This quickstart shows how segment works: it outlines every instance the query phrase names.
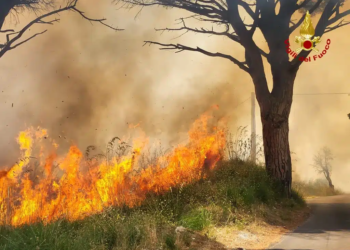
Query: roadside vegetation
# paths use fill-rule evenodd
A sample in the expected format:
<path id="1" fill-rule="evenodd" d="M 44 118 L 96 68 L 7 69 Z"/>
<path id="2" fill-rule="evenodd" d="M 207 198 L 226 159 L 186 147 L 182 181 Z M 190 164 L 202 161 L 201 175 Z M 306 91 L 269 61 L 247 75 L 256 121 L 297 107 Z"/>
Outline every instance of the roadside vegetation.
<path id="1" fill-rule="evenodd" d="M 343 192 L 337 188 L 333 189 L 329 187 L 329 182 L 323 179 L 317 179 L 315 180 L 311 180 L 307 182 L 299 181 L 297 181 L 293 182 L 293 186 L 295 190 L 296 190 L 302 195 L 305 197 L 318 196 L 327 196 L 343 194 Z"/>
<path id="2" fill-rule="evenodd" d="M 261 248 L 266 247 L 286 231 L 293 228 L 306 218 L 308 214 L 308 209 L 303 197 L 299 191 L 293 190 L 291 199 L 286 199 L 280 184 L 270 180 L 261 161 L 263 156 L 261 137 L 257 141 L 257 163 L 252 163 L 249 158 L 251 142 L 245 127 L 240 127 L 236 133 L 232 134 L 227 131 L 226 146 L 223 152 L 223 158 L 213 171 L 208 172 L 206 177 L 186 185 L 181 184 L 160 195 L 150 192 L 140 206 L 134 207 L 108 207 L 102 213 L 93 215 L 77 221 L 70 221 L 63 219 L 48 224 L 38 223 L 18 227 L 4 226 L 0 227 L 0 249 L 5 250 L 44 250 L 110 250 L 167 249 L 171 250 L 220 249 L 248 246 L 254 248 Z"/>
<path id="3" fill-rule="evenodd" d="M 80 221 L 70 222 L 63 219 L 47 225 L 41 223 L 23 226 L 18 228 L 4 227 L 0 228 L 0 250 L 39 249 L 61 250 L 70 249 L 82 250 L 93 249 L 97 250 L 118 249 L 204 249 L 201 244 L 211 245 L 213 249 L 223 249 L 223 245 L 217 242 L 215 237 L 210 229 L 217 227 L 233 226 L 241 230 L 251 223 L 261 220 L 271 224 L 278 225 L 282 221 L 291 220 L 293 213 L 298 213 L 305 208 L 305 202 L 298 192 L 294 191 L 292 199 L 288 200 L 284 198 L 282 193 L 276 192 L 278 184 L 270 182 L 263 167 L 238 160 L 222 161 L 209 177 L 186 186 L 175 187 L 160 197 L 149 193 L 148 197 L 140 207 L 132 208 L 111 208 L 98 215 L 92 216 Z"/>
<path id="4" fill-rule="evenodd" d="M 316 173 L 320 176 L 320 178 L 307 181 L 302 181 L 298 173 L 295 173 L 293 177 L 293 186 L 295 190 L 296 190 L 305 197 L 320 196 L 329 196 L 343 194 L 341 190 L 335 187 L 332 180 L 332 171 L 333 169 L 332 162 L 334 158 L 332 151 L 327 147 L 323 147 L 314 155 L 312 167 L 314 168 Z"/>

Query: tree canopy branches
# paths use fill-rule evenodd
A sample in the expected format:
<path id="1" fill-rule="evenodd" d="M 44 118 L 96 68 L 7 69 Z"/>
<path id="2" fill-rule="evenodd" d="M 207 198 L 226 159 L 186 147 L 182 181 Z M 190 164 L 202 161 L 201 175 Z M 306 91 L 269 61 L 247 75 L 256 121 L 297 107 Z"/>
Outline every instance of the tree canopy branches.
<path id="1" fill-rule="evenodd" d="M 56 0 L 5 0 L 7 1 L 2 1 L 0 4 L 0 31 L 4 23 L 6 17 L 12 12 L 16 14 L 18 14 L 24 11 L 31 11 L 37 14 L 38 14 L 42 11 L 47 11 L 50 9 L 54 8 L 54 7 Z"/>
<path id="2" fill-rule="evenodd" d="M 86 14 L 77 7 L 78 0 L 69 0 L 65 7 L 61 7 L 50 11 L 37 17 L 33 20 L 24 26 L 20 31 L 16 31 L 13 29 L 2 30 L 1 28 L 3 23 L 4 22 L 0 23 L 0 34 L 5 35 L 5 41 L 2 45 L 0 42 L 0 58 L 5 55 L 5 53 L 16 48 L 21 45 L 31 40 L 37 36 L 45 33 L 47 30 L 42 31 L 34 34 L 27 38 L 23 40 L 22 37 L 31 27 L 37 24 L 52 25 L 55 23 L 60 21 L 60 19 L 54 16 L 66 11 L 72 11 L 78 14 L 83 18 L 91 22 L 96 22 L 108 27 L 116 31 L 120 30 L 109 25 L 105 23 L 105 19 L 96 19 L 88 17 Z M 12 8 L 26 8 L 30 10 L 36 11 L 45 9 L 53 6 L 53 0 L 11 0 Z M 4 14 L 0 11 L 0 21 L 2 20 L 1 17 L 3 17 L 3 21 L 11 9 Z M 1 14 L 6 15 L 6 16 L 1 16 Z"/>
<path id="3" fill-rule="evenodd" d="M 221 53 L 213 53 L 205 50 L 199 47 L 195 48 L 190 47 L 179 44 L 164 44 L 156 42 L 150 41 L 145 41 L 145 45 L 148 44 L 156 44 L 162 46 L 160 49 L 163 50 L 176 50 L 175 54 L 186 50 L 187 51 L 194 51 L 199 52 L 208 56 L 215 57 L 219 57 L 227 59 L 239 66 L 241 69 L 247 72 L 248 72 L 249 69 L 246 66 L 246 62 L 241 62 L 239 61 L 233 57 L 232 56 Z"/>
<path id="4" fill-rule="evenodd" d="M 313 166 L 315 169 L 319 174 L 323 174 L 327 181 L 328 181 L 330 188 L 334 189 L 334 185 L 333 185 L 331 177 L 332 170 L 332 166 L 331 162 L 334 160 L 333 154 L 329 148 L 328 147 L 324 147 L 318 151 L 314 156 L 313 161 Z"/>
<path id="5" fill-rule="evenodd" d="M 35 12 L 44 11 L 42 10 L 47 10 L 54 7 L 56 0 L 11 0 L 7 2 L 11 2 L 14 6 L 14 7 L 17 11 L 20 10 L 29 10 Z"/>
<path id="6" fill-rule="evenodd" d="M 292 22 L 291 18 L 294 13 L 308 10 L 310 14 L 321 12 L 322 14 L 319 22 L 316 28 L 316 36 L 321 36 L 325 33 L 332 31 L 350 23 L 343 20 L 344 17 L 350 14 L 349 10 L 341 12 L 341 8 L 344 4 L 344 0 L 254 0 L 184 0 L 120 0 L 117 2 L 123 2 L 128 7 L 141 6 L 141 7 L 157 5 L 167 8 L 175 8 L 185 10 L 193 14 L 188 18 L 194 18 L 199 21 L 205 22 L 209 22 L 218 26 L 225 25 L 224 31 L 218 31 L 212 27 L 211 29 L 189 27 L 185 22 L 183 17 L 180 28 L 170 28 L 158 29 L 158 31 L 177 31 L 192 32 L 213 35 L 224 36 L 241 45 L 247 50 L 246 55 L 246 64 L 249 72 L 253 65 L 249 65 L 249 61 L 254 60 L 259 60 L 254 53 L 259 52 L 260 56 L 266 57 L 271 64 L 270 55 L 271 54 L 279 54 L 280 59 L 278 63 L 288 63 L 291 70 L 297 70 L 303 61 L 298 61 L 298 57 L 290 62 L 286 53 L 283 57 L 278 48 L 283 41 L 289 38 L 290 34 L 301 25 L 305 17 L 305 14 L 296 22 Z M 268 54 L 259 48 L 252 38 L 256 29 L 261 29 L 270 48 L 270 54 Z M 157 43 L 148 41 L 147 43 L 153 43 L 171 49 L 177 49 L 181 47 L 181 51 L 186 50 L 199 52 L 198 50 L 184 45 L 171 46 L 171 44 Z M 246 14 L 252 21 L 252 23 L 246 23 L 239 10 L 240 8 L 245 10 Z M 307 57 L 310 52 L 302 51 L 299 56 Z M 276 10 L 279 4 L 279 14 Z M 212 56 L 210 52 L 207 56 Z"/>
<path id="7" fill-rule="evenodd" d="M 327 172 L 331 173 L 332 171 L 332 167 L 331 162 L 333 159 L 333 155 L 331 151 L 328 147 L 323 147 L 314 155 L 313 162 L 313 166 L 318 173 L 323 173 Z"/>
<path id="8" fill-rule="evenodd" d="M 319 6 L 316 10 L 315 8 L 314 14 L 322 12 L 327 4 L 331 1 L 329 0 L 324 0 L 320 1 L 316 0 L 303 0 L 300 5 L 299 4 L 300 8 L 299 10 L 302 12 L 306 12 L 305 11 L 310 9 L 314 7 L 315 3 L 319 2 Z M 344 5 L 345 0 L 339 0 L 338 3 L 340 7 Z"/>
<path id="9" fill-rule="evenodd" d="M 315 29 L 315 36 L 323 37 L 321 36 L 326 33 L 334 30 L 340 27 L 350 24 L 350 22 L 344 20 L 345 16 L 350 15 L 350 9 L 343 12 L 339 11 L 344 1 L 342 0 L 329 0 L 325 6 L 322 13 L 317 25 Z M 306 57 L 310 54 L 311 51 L 302 51 L 296 59 L 295 57 L 291 63 L 291 67 L 297 70 L 302 63 L 302 61 L 298 60 L 299 56 Z M 317 0 L 316 5 L 320 5 L 321 0 Z M 316 9 L 311 9 L 314 11 Z"/>

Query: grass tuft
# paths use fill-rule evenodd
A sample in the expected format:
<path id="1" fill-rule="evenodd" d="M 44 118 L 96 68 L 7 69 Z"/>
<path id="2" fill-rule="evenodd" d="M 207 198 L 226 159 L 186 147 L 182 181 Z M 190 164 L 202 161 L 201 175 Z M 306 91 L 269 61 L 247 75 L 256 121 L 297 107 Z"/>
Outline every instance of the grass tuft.
<path id="1" fill-rule="evenodd" d="M 182 219 L 180 220 L 180 224 L 188 229 L 200 231 L 206 228 L 211 224 L 212 220 L 212 216 L 210 211 L 209 211 L 205 208 L 200 207 L 195 210 L 193 210 L 189 213 L 184 215 Z"/>

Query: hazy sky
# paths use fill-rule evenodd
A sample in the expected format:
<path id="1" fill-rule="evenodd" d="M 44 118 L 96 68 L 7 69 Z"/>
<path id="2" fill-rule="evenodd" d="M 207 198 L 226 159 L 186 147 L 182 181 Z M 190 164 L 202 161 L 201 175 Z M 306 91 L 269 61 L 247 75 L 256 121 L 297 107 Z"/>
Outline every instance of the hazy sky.
<path id="1" fill-rule="evenodd" d="M 217 116 L 230 116 L 230 128 L 235 131 L 238 126 L 250 126 L 250 100 L 235 108 L 240 103 L 250 97 L 253 85 L 248 75 L 227 61 L 191 52 L 174 53 L 160 50 L 155 46 L 143 46 L 143 40 L 152 40 L 200 46 L 209 50 L 226 52 L 243 60 L 243 50 L 226 39 L 187 34 L 175 40 L 177 33 L 159 35 L 153 29 L 174 25 L 175 19 L 184 14 L 176 10 L 146 9 L 135 19 L 136 10 L 124 11 L 111 6 L 109 0 L 99 1 L 98 6 L 91 0 L 80 6 L 92 17 L 106 17 L 108 23 L 127 30 L 120 32 L 115 32 L 97 24 L 92 25 L 73 13 L 62 14 L 60 23 L 50 27 L 47 33 L 9 53 L 0 60 L 0 111 L 1 115 L 0 132 L 1 136 L 0 151 L 3 155 L 0 160 L 0 165 L 11 165 L 19 154 L 14 140 L 19 131 L 30 125 L 46 127 L 53 138 L 61 145 L 69 145 L 71 139 L 83 148 L 91 144 L 104 146 L 107 140 L 125 133 L 130 123 L 140 123 L 147 135 L 164 140 L 172 145 L 182 140 L 182 135 L 197 116 L 216 103 L 220 106 Z M 297 159 L 293 168 L 305 179 L 314 178 L 315 173 L 311 166 L 313 154 L 325 144 L 331 148 L 336 158 L 334 162 L 334 185 L 349 191 L 348 178 L 350 174 L 350 158 L 348 142 L 350 138 L 350 120 L 346 117 L 350 110 L 350 95 L 327 95 L 325 96 L 295 96 L 290 121 L 290 136 L 291 148 Z M 337 31 L 326 34 L 318 48 L 324 48 L 327 38 L 331 39 L 330 48 L 325 57 L 315 62 L 304 63 L 298 74 L 295 85 L 295 93 L 317 93 L 350 92 L 349 82 L 347 77 L 350 53 L 348 42 L 350 27 L 345 27 Z M 34 16 L 20 16 L 19 27 Z M 259 120 L 259 109 L 257 105 L 257 131 L 261 135 L 261 124 Z M 258 35 L 259 45 L 265 43 Z M 292 42 L 292 48 L 296 49 L 297 45 Z M 8 20 L 7 25 L 15 25 Z M 67 139 L 59 138 L 63 134 Z"/>

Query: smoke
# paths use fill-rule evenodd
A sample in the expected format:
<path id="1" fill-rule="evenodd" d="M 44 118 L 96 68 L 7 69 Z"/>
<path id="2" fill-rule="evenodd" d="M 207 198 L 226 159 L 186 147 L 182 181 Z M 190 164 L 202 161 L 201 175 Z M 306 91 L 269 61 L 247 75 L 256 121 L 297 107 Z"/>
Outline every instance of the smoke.
<path id="1" fill-rule="evenodd" d="M 103 150 L 107 142 L 115 136 L 124 136 L 130 124 L 139 124 L 148 137 L 160 139 L 171 146 L 182 141 L 192 122 L 201 114 L 216 104 L 219 108 L 214 115 L 219 119 L 230 114 L 231 109 L 247 96 L 240 96 L 244 89 L 248 98 L 252 84 L 244 84 L 249 78 L 225 60 L 206 57 L 195 53 L 184 52 L 179 55 L 172 52 L 159 51 L 158 46 L 143 47 L 143 40 L 168 41 L 179 34 L 172 33 L 161 35 L 154 31 L 153 27 L 159 28 L 173 25 L 174 21 L 182 13 L 176 12 L 172 13 L 163 9 L 145 10 L 134 20 L 138 10 L 130 11 L 115 11 L 108 0 L 100 4 L 93 4 L 90 0 L 79 6 L 91 17 L 106 17 L 108 24 L 116 25 L 126 31 L 116 32 L 98 24 L 92 24 L 73 13 L 65 13 L 60 16 L 61 22 L 50 27 L 47 33 L 8 53 L 0 62 L 0 86 L 2 123 L 0 125 L 2 139 L 0 143 L 0 166 L 11 166 L 17 159 L 19 154 L 15 140 L 18 132 L 29 126 L 40 126 L 47 129 L 50 136 L 59 144 L 63 152 L 74 142 L 83 150 L 90 145 L 96 145 Z M 217 42 L 190 34 L 175 41 L 191 45 L 209 47 L 215 51 Z M 20 16 L 20 25 L 24 24 L 34 16 Z M 238 121 L 239 113 L 230 115 L 231 121 Z M 44 26 L 38 26 L 31 32 L 40 31 Z"/>
<path id="2" fill-rule="evenodd" d="M 214 52 L 223 51 L 243 60 L 243 50 L 227 39 L 195 35 L 189 33 L 174 40 L 178 33 L 165 33 L 161 35 L 153 29 L 173 26 L 174 20 L 184 14 L 176 10 L 166 10 L 159 8 L 146 9 L 134 20 L 138 10 L 126 11 L 112 9 L 109 1 L 93 5 L 91 0 L 80 6 L 91 16 L 106 17 L 108 23 L 126 29 L 122 32 L 116 32 L 97 24 L 93 25 L 72 13 L 63 14 L 61 23 L 49 27 L 49 32 L 7 54 L 0 62 L 0 104 L 1 120 L 0 165 L 12 165 L 18 157 L 18 150 L 14 139 L 19 131 L 31 125 L 44 127 L 64 150 L 73 142 L 83 149 L 92 144 L 103 147 L 110 138 L 125 134 L 130 124 L 139 124 L 148 136 L 162 140 L 171 145 L 182 141 L 184 135 L 195 118 L 213 105 L 219 105 L 219 110 L 214 114 L 218 119 L 228 116 L 232 130 L 241 125 L 250 125 L 250 112 L 249 97 L 254 85 L 248 75 L 230 62 L 220 58 L 212 58 L 193 52 L 173 53 L 159 50 L 157 46 L 143 46 L 143 40 L 177 43 L 201 47 Z M 336 187 L 349 191 L 347 177 L 350 173 L 348 137 L 350 138 L 350 120 L 346 117 L 350 110 L 350 95 L 325 95 L 313 96 L 295 95 L 290 120 L 290 137 L 291 149 L 295 154 L 294 170 L 304 180 L 322 177 L 317 175 L 311 165 L 313 156 L 321 147 L 328 146 L 335 156 L 333 171 L 333 181 Z M 313 62 L 303 64 L 297 76 L 294 93 L 321 93 L 350 92 L 347 73 L 349 51 L 346 37 L 350 27 L 344 27 L 324 36 L 318 48 L 324 48 L 327 38 L 331 39 L 330 49 L 324 57 Z M 256 109 L 257 131 L 261 133 L 260 114 Z M 262 36 L 258 35 L 259 44 L 266 50 Z M 20 18 L 22 25 L 33 16 Z M 320 17 L 316 16 L 313 20 L 315 26 Z M 296 49 L 298 45 L 291 42 L 291 48 Z M 298 29 L 290 38 L 298 34 Z"/>
<path id="3" fill-rule="evenodd" d="M 299 173 L 304 179 L 311 178 L 324 178 L 320 175 L 316 175 L 315 170 L 311 167 L 313 155 L 323 146 L 328 146 L 332 151 L 335 156 L 333 164 L 333 181 L 337 187 L 350 192 L 350 187 L 348 184 L 347 177 L 350 173 L 350 163 L 349 144 L 347 138 L 350 138 L 350 121 L 347 115 L 350 110 L 350 96 L 346 94 L 340 95 L 329 95 L 295 95 L 294 100 L 294 105 L 292 109 L 290 131 L 291 145 L 299 160 L 296 165 Z M 325 35 L 319 49 L 324 49 L 327 38 L 331 40 L 330 48 L 324 57 L 313 62 L 305 63 L 301 68 L 296 80 L 295 93 L 350 93 L 348 81 L 348 76 L 346 72 L 349 63 L 347 59 L 349 52 L 344 38 L 349 30 L 348 26 Z"/>

